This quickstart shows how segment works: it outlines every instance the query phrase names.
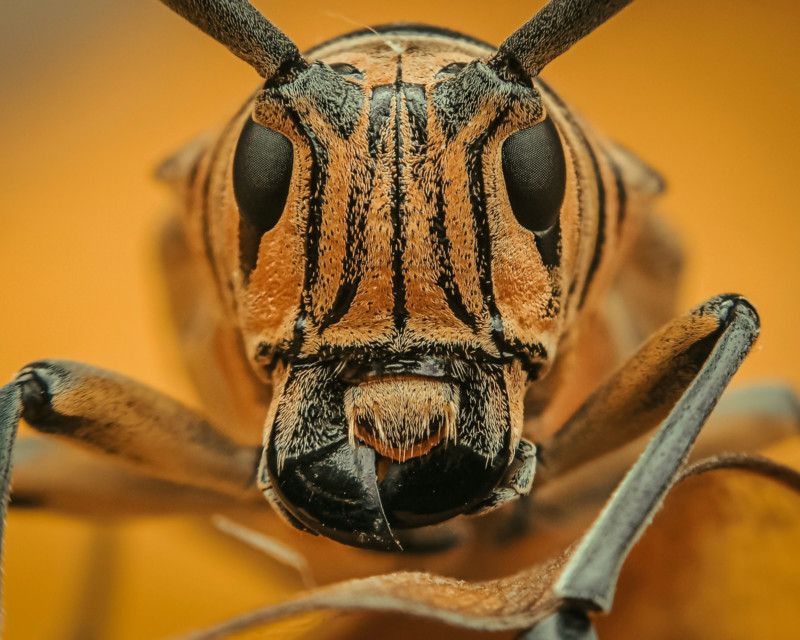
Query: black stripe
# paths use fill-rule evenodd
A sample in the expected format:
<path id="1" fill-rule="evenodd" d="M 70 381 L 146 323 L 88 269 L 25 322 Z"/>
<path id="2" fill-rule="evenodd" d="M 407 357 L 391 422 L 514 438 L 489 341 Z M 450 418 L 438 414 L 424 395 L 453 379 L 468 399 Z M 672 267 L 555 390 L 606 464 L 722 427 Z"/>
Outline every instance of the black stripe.
<path id="1" fill-rule="evenodd" d="M 373 88 L 372 94 L 370 99 L 368 137 L 370 155 L 376 161 L 382 140 L 381 132 L 391 113 L 391 106 L 394 90 L 391 85 L 381 85 Z"/>
<path id="2" fill-rule="evenodd" d="M 291 359 L 294 365 L 301 366 L 315 366 L 322 361 L 331 362 L 347 359 L 350 367 L 356 367 L 358 376 L 365 371 L 378 374 L 387 373 L 418 373 L 422 375 L 430 375 L 432 368 L 452 377 L 457 377 L 457 373 L 451 369 L 454 362 L 462 363 L 466 361 L 504 365 L 512 363 L 519 353 L 496 354 L 487 352 L 482 347 L 463 343 L 445 343 L 429 341 L 405 348 L 399 352 L 386 349 L 387 342 L 379 338 L 373 341 L 340 345 L 326 344 L 315 353 Z M 547 355 L 540 343 L 534 343 L 532 348 L 535 354 L 542 353 L 545 360 Z M 268 356 L 269 345 L 265 344 L 261 355 Z"/>
<path id="3" fill-rule="evenodd" d="M 591 146 L 581 131 L 581 136 L 589 154 L 595 174 L 598 197 L 598 220 L 594 251 L 589 267 L 579 303 L 579 309 L 583 307 L 591 284 L 598 268 L 602 257 L 606 233 L 606 192 L 597 158 Z"/>
<path id="4" fill-rule="evenodd" d="M 201 215 L 202 231 L 204 251 L 208 265 L 212 272 L 214 281 L 219 293 L 222 294 L 222 288 L 216 268 L 216 262 L 214 257 L 213 246 L 210 227 L 210 201 L 211 179 L 213 164 L 217 150 L 215 148 L 203 179 L 202 190 L 202 202 Z"/>
<path id="5" fill-rule="evenodd" d="M 493 339 L 501 352 L 507 349 L 501 316 L 497 307 L 494 297 L 491 267 L 492 254 L 491 247 L 491 239 L 488 216 L 485 205 L 486 199 L 483 171 L 483 154 L 486 143 L 505 119 L 510 107 L 506 106 L 483 133 L 469 146 L 467 157 L 467 165 L 469 180 L 469 194 L 475 228 L 474 226 L 478 254 L 477 263 L 480 287 L 490 319 L 490 328 Z"/>
<path id="6" fill-rule="evenodd" d="M 401 93 L 403 88 L 402 79 L 402 57 L 398 56 L 397 70 L 394 88 L 395 112 L 395 157 L 393 191 L 390 198 L 392 203 L 391 217 L 393 230 L 392 251 L 392 284 L 394 305 L 393 316 L 395 328 L 399 331 L 405 327 L 408 315 L 405 305 L 406 289 L 403 271 L 403 265 L 406 243 L 403 204 L 404 197 L 401 176 L 403 168 L 403 145 L 401 121 L 402 115 Z"/>
<path id="7" fill-rule="evenodd" d="M 439 269 L 436 285 L 443 290 L 447 304 L 454 316 L 474 331 L 477 326 L 477 319 L 467 311 L 460 292 L 455 283 L 454 271 L 450 256 L 451 243 L 446 233 L 445 218 L 445 206 L 441 180 L 436 182 L 436 210 L 430 226 L 431 232 L 437 240 L 434 251 L 438 259 Z M 403 90 L 406 100 L 406 107 L 410 128 L 411 137 L 409 143 L 415 155 L 424 155 L 427 151 L 427 142 L 428 106 L 424 85 L 403 84 Z M 422 164 L 416 166 L 419 173 Z"/>
<path id="8" fill-rule="evenodd" d="M 322 319 L 319 326 L 320 333 L 340 320 L 350 309 L 357 293 L 363 274 L 363 266 L 366 260 L 363 254 L 369 199 L 351 183 L 349 190 L 346 225 L 345 256 L 342 269 L 342 277 L 333 304 Z M 374 181 L 374 168 L 370 167 L 367 192 L 368 194 Z"/>
<path id="9" fill-rule="evenodd" d="M 239 257 L 240 269 L 243 275 L 244 285 L 248 287 L 251 274 L 257 265 L 257 261 L 261 240 L 263 235 L 262 231 L 249 223 L 240 215 L 238 232 L 239 240 Z"/>
<path id="10" fill-rule="evenodd" d="M 321 320 L 319 327 L 320 332 L 339 321 L 349 311 L 356 296 L 363 274 L 366 258 L 363 253 L 370 197 L 375 177 L 375 160 L 377 156 L 381 129 L 389 117 L 393 90 L 391 86 L 381 86 L 373 89 L 369 104 L 368 143 L 373 162 L 368 165 L 367 188 L 362 192 L 355 184 L 359 181 L 351 180 L 348 189 L 348 201 L 346 213 L 346 225 L 345 256 L 342 267 L 342 278 L 338 287 L 333 303 Z"/>
<path id="11" fill-rule="evenodd" d="M 621 170 L 615 161 L 608 154 L 604 154 L 612 170 L 614 175 L 617 194 L 617 209 L 618 231 L 621 231 L 626 214 L 627 202 L 627 194 L 622 176 Z"/>
<path id="12" fill-rule="evenodd" d="M 477 318 L 466 309 L 461 293 L 455 283 L 454 270 L 450 256 L 451 244 L 446 232 L 445 217 L 445 206 L 441 180 L 436 180 L 435 204 L 436 210 L 430 226 L 431 233 L 437 240 L 434 251 L 438 260 L 439 271 L 437 279 L 437 286 L 444 291 L 446 303 L 455 317 L 474 331 L 477 326 Z M 426 154 L 427 140 L 427 102 L 424 85 L 404 84 L 404 91 L 411 132 L 410 143 L 417 155 Z"/>
<path id="13" fill-rule="evenodd" d="M 543 232 L 534 232 L 534 241 L 543 263 L 546 268 L 551 269 L 560 265 L 561 252 L 562 248 L 561 239 L 561 221 L 560 216 L 556 219 L 555 224 L 549 229 Z"/>
<path id="14" fill-rule="evenodd" d="M 526 358 L 520 358 L 519 361 L 523 369 L 528 374 L 528 381 L 534 381 L 538 379 L 541 373 L 542 364 L 549 359 L 549 355 L 544 345 L 540 342 L 524 343 L 516 338 L 508 342 L 509 348 L 516 355 L 524 354 Z M 554 295 L 550 300 L 557 299 Z"/>
<path id="15" fill-rule="evenodd" d="M 424 85 L 411 84 L 403 83 L 403 92 L 405 99 L 406 110 L 409 122 L 411 137 L 409 143 L 413 150 L 415 155 L 423 155 L 427 146 L 427 124 L 428 120 L 427 107 L 427 102 Z"/>
<path id="16" fill-rule="evenodd" d="M 302 293 L 300 298 L 298 314 L 295 320 L 294 334 L 292 342 L 288 349 L 288 355 L 296 355 L 302 347 L 311 310 L 312 290 L 319 278 L 319 248 L 321 228 L 322 206 L 328 169 L 327 151 L 321 144 L 312 130 L 292 107 L 288 100 L 284 100 L 289 117 L 297 129 L 305 135 L 311 150 L 311 165 L 309 173 L 309 186 L 310 194 L 308 206 L 308 217 L 306 227 L 306 266 Z"/>
<path id="17" fill-rule="evenodd" d="M 439 272 L 436 284 L 443 290 L 448 306 L 455 317 L 474 331 L 477 329 L 478 319 L 468 311 L 464 303 L 462 295 L 456 283 L 450 252 L 452 244 L 446 233 L 445 220 L 445 205 L 441 181 L 437 181 L 436 188 L 436 213 L 431 222 L 431 232 L 435 235 L 437 242 L 435 249 L 439 264 Z"/>

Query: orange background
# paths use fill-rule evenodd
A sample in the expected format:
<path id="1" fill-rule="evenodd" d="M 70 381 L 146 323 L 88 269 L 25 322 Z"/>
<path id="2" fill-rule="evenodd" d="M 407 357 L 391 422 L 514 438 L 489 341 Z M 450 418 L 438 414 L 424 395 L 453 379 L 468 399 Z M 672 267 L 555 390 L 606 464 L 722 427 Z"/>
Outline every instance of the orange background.
<path id="1" fill-rule="evenodd" d="M 196 405 L 172 346 L 155 258 L 157 229 L 165 216 L 163 191 L 150 177 L 156 162 L 202 129 L 224 122 L 259 81 L 253 70 L 153 0 L 42 0 L 0 4 L 0 177 L 0 377 L 7 378 L 23 364 L 41 357 L 75 358 L 120 371 Z M 738 291 L 751 297 L 762 315 L 763 335 L 736 383 L 772 377 L 800 383 L 797 282 L 800 223 L 796 194 L 800 147 L 800 49 L 797 45 L 800 5 L 792 0 L 640 0 L 547 68 L 544 76 L 600 130 L 626 144 L 663 173 L 670 188 L 662 206 L 684 239 L 689 261 L 682 306 L 687 307 L 721 291 Z M 114 604 L 112 626 L 114 638 L 162 637 L 277 598 L 284 584 L 266 577 L 242 555 L 206 535 L 192 535 L 192 524 L 178 519 L 132 525 L 118 536 L 121 583 L 129 590 L 127 600 Z M 15 514 L 10 519 L 6 584 L 7 638 L 65 638 L 77 574 L 94 533 L 82 522 L 33 514 Z M 410 19 L 450 27 L 498 43 L 533 13 L 542 2 L 464 2 L 448 4 L 414 0 L 397 3 L 311 1 L 257 5 L 302 48 L 364 24 Z"/>

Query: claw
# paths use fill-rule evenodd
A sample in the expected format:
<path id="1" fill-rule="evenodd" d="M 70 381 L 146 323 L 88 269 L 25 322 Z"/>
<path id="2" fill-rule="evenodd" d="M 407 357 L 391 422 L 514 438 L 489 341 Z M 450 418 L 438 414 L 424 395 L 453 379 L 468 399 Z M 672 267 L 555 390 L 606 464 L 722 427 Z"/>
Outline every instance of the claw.
<path id="1" fill-rule="evenodd" d="M 297 519 L 312 530 L 345 544 L 382 551 L 398 551 L 402 549 L 392 532 L 383 508 L 378 486 L 375 451 L 366 447 L 352 448 L 346 439 L 318 451 L 284 461 L 279 471 L 274 447 L 270 447 L 268 455 L 268 467 L 274 489 L 285 506 Z"/>

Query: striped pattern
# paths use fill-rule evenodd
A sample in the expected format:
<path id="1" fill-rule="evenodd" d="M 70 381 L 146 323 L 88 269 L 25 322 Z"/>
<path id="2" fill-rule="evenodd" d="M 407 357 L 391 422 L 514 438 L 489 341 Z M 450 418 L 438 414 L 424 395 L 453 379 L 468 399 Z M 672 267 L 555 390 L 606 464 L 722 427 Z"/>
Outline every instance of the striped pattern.
<path id="1" fill-rule="evenodd" d="M 204 316 L 217 325 L 192 329 L 204 335 L 205 362 L 224 366 L 226 381 L 210 389 L 265 416 L 259 486 L 304 525 L 350 543 L 373 530 L 377 489 L 380 511 L 396 523 L 420 523 L 413 514 L 420 494 L 440 497 L 423 522 L 438 522 L 488 498 L 512 460 L 523 435 L 525 410 L 559 409 L 558 382 L 569 392 L 586 359 L 579 350 L 582 329 L 592 322 L 655 191 L 649 172 L 617 147 L 595 136 L 546 84 L 505 80 L 484 62 L 493 50 L 481 43 L 446 32 L 406 27 L 352 35 L 313 50 L 318 59 L 289 83 L 265 83 L 195 161 L 187 172 L 185 234 L 207 286 L 201 302 L 216 301 L 218 309 Z M 512 135 L 547 119 L 556 127 L 564 150 L 566 185 L 558 221 L 548 230 L 534 234 L 518 223 L 507 196 L 502 157 L 503 143 Z M 249 119 L 289 139 L 294 154 L 286 204 L 279 220 L 264 233 L 238 213 L 233 177 L 233 158 L 240 132 Z M 347 517 L 340 521 L 313 496 L 328 494 L 330 480 L 347 487 Z M 267 392 L 247 400 L 248 390 L 231 382 L 232 363 L 251 366 Z M 375 465 L 347 462 L 364 447 L 377 457 Z M 470 496 L 460 495 L 468 480 Z M 356 519 L 364 531 L 352 531 Z"/>
<path id="2" fill-rule="evenodd" d="M 202 243 L 226 305 L 240 311 L 251 350 L 307 360 L 338 357 L 349 349 L 399 359 L 449 352 L 494 362 L 521 357 L 530 373 L 544 364 L 595 289 L 606 289 L 626 218 L 626 177 L 595 137 L 550 88 L 538 81 L 533 89 L 500 81 L 489 69 L 470 61 L 488 52 L 481 45 L 444 34 L 406 30 L 359 34 L 321 46 L 314 52 L 327 61 L 360 73 L 341 74 L 317 63 L 295 83 L 261 91 L 230 124 L 196 173 Z M 502 143 L 508 135 L 537 122 L 548 112 L 561 133 L 568 162 L 568 185 L 560 220 L 548 239 L 518 227 L 506 199 L 500 159 Z M 295 172 L 283 221 L 263 237 L 255 239 L 236 214 L 230 180 L 232 147 L 245 118 L 250 117 L 288 137 L 296 148 Z M 549 257 L 543 248 L 546 241 L 554 248 Z"/>
<path id="3" fill-rule="evenodd" d="M 601 301 L 657 189 L 649 172 L 633 158 L 598 137 L 539 79 L 531 86 L 505 82 L 481 62 L 492 50 L 478 42 L 429 29 L 403 29 L 349 36 L 316 48 L 314 55 L 329 64 L 314 63 L 294 83 L 260 88 L 191 166 L 186 190 L 186 235 L 220 305 L 224 335 L 232 329 L 241 336 L 242 352 L 261 379 L 273 388 L 268 426 L 280 415 L 287 425 L 317 417 L 319 433 L 348 429 L 330 408 L 344 401 L 340 385 L 326 386 L 321 380 L 364 380 L 363 376 L 419 376 L 462 381 L 457 439 L 492 457 L 501 443 L 513 448 L 521 437 L 525 389 L 567 355 L 572 333 Z M 548 115 L 561 135 L 567 168 L 566 190 L 558 223 L 549 231 L 536 235 L 519 226 L 509 205 L 502 168 L 502 143 L 513 133 L 538 123 Z M 262 235 L 243 221 L 235 205 L 231 164 L 239 133 L 248 117 L 288 138 L 294 147 L 294 168 L 285 210 L 278 224 Z M 471 387 L 494 390 L 479 416 L 463 394 Z M 399 398 L 395 408 L 410 419 L 429 411 L 411 398 Z M 210 341 L 209 362 L 219 362 L 232 352 Z M 294 409 L 275 401 L 314 392 Z M 302 449 L 317 441 L 307 438 L 291 446 Z"/>

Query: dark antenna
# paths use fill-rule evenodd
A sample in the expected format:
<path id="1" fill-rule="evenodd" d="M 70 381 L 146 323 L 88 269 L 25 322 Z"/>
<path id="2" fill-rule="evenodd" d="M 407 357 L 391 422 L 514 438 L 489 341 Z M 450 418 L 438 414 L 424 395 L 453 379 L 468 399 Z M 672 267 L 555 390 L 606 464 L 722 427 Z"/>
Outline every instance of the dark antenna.
<path id="1" fill-rule="evenodd" d="M 500 46 L 488 64 L 497 71 L 518 76 L 535 77 L 551 61 L 563 53 L 579 40 L 598 27 L 630 3 L 633 0 L 551 0 L 527 22 L 508 37 Z"/>
<path id="2" fill-rule="evenodd" d="M 290 80 L 300 71 L 308 67 L 297 47 L 290 39 L 246 0 L 160 0 L 166 5 L 210 36 L 225 46 L 234 54 L 252 66 L 265 80 L 273 80 L 277 83 Z"/>

